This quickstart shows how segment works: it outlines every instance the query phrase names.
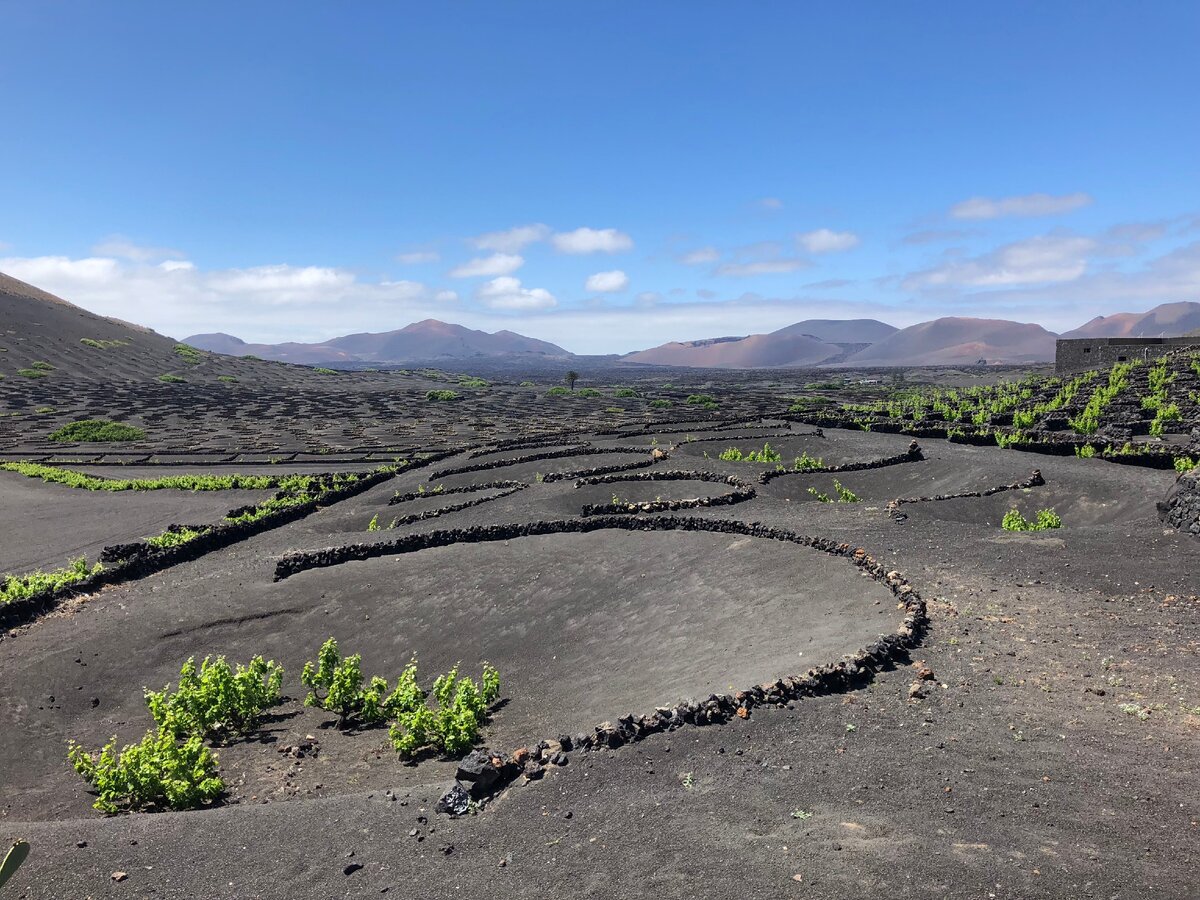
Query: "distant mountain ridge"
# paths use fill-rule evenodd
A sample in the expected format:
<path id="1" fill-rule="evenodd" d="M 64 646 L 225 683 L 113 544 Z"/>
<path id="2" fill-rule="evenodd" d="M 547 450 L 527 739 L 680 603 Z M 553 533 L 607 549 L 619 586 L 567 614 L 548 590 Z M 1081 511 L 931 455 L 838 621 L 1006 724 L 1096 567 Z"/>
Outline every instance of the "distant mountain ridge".
<path id="1" fill-rule="evenodd" d="M 674 342 L 605 359 L 617 363 L 707 368 L 777 368 L 806 366 L 863 367 L 1040 363 L 1054 360 L 1056 335 L 1037 324 L 968 317 L 945 317 L 899 329 L 875 319 L 836 320 L 807 319 L 769 333 Z M 53 351 L 65 363 L 91 371 L 103 360 L 114 374 L 134 376 L 152 370 L 161 375 L 180 363 L 174 340 L 139 325 L 97 315 L 38 288 L 0 273 L 0 333 L 6 346 L 0 369 L 29 365 Z M 428 318 L 391 332 L 349 334 L 318 343 L 254 344 L 220 331 L 186 337 L 186 343 L 212 353 L 313 365 L 405 364 L 491 357 L 518 365 L 524 360 L 556 364 L 581 359 L 558 345 L 505 330 L 490 333 Z M 1200 336 L 1200 301 L 1164 303 L 1142 313 L 1122 313 L 1097 317 L 1060 337 L 1071 338 Z M 106 343 L 123 349 L 103 359 L 95 355 L 96 345 Z"/>
<path id="2" fill-rule="evenodd" d="M 621 361 L 638 364 L 686 366 L 704 368 L 739 368 L 794 367 L 837 364 L 862 349 L 864 345 L 886 338 L 896 331 L 894 327 L 873 319 L 854 320 L 805 320 L 769 333 L 682 342 L 673 342 L 623 356 Z"/>
<path id="3" fill-rule="evenodd" d="M 533 356 L 543 359 L 571 359 L 574 355 L 554 344 L 505 330 L 490 333 L 432 319 L 427 319 L 394 331 L 351 334 L 316 343 L 251 344 L 224 333 L 198 334 L 185 338 L 185 343 L 208 351 L 237 356 L 255 355 L 261 358 L 314 365 L 360 363 L 397 364 L 480 357 Z"/>
<path id="4" fill-rule="evenodd" d="M 1123 313 L 1096 317 L 1079 328 L 1063 333 L 1062 338 L 1107 337 L 1151 337 L 1188 335 L 1200 329 L 1200 302 L 1178 302 L 1160 305 L 1144 313 Z"/>

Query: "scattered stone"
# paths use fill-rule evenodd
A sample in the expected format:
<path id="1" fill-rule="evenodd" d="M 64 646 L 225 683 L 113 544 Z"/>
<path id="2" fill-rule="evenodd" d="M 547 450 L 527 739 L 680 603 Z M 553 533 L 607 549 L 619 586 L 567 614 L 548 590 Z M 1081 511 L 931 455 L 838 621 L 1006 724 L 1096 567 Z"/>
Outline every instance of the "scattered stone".
<path id="1" fill-rule="evenodd" d="M 439 799 L 435 807 L 435 811 L 454 817 L 466 814 L 470 806 L 470 795 L 463 785 L 456 781 Z"/>
<path id="2" fill-rule="evenodd" d="M 128 873 L 121 871 L 114 871 L 110 876 L 112 881 L 119 883 L 125 881 L 128 877 Z"/>

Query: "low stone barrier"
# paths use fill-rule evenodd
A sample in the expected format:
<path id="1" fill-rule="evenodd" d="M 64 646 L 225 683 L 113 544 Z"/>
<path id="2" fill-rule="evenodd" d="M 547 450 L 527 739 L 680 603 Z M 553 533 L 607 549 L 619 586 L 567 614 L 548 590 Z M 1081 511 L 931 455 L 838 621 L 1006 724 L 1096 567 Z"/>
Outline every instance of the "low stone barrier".
<path id="1" fill-rule="evenodd" d="M 901 505 L 923 502 L 932 502 L 955 499 L 988 497 L 1002 492 L 1027 489 L 1045 485 L 1045 481 L 1039 469 L 1034 469 L 1028 478 L 1014 483 L 992 487 L 981 491 L 970 491 L 948 494 L 893 499 L 887 504 L 886 511 L 898 521 L 903 521 L 908 517 L 900 509 Z"/>
<path id="2" fill-rule="evenodd" d="M 734 490 L 726 494 L 711 497 L 604 504 L 585 504 L 581 510 L 581 516 L 610 515 L 623 515 L 731 505 L 752 499 L 757 495 L 754 488 L 736 476 L 723 476 L 715 473 L 700 471 L 667 470 L 629 475 L 618 474 L 604 475 L 578 479 L 575 488 L 594 485 L 652 481 L 694 480 L 731 486 Z"/>
<path id="3" fill-rule="evenodd" d="M 784 706 L 797 700 L 852 689 L 868 683 L 879 670 L 899 664 L 920 641 L 928 626 L 926 602 L 899 572 L 892 571 L 861 549 L 846 543 L 801 535 L 787 529 L 734 520 L 668 516 L 649 517 L 598 516 L 591 518 L 470 527 L 403 536 L 392 541 L 344 546 L 291 554 L 277 561 L 276 581 L 309 569 L 463 543 L 506 541 L 521 537 L 565 533 L 587 533 L 611 528 L 633 531 L 688 531 L 736 534 L 791 543 L 848 559 L 865 574 L 888 587 L 905 611 L 898 628 L 834 663 L 826 664 L 727 694 L 711 694 L 703 700 L 688 699 L 643 715 L 628 715 L 596 725 L 590 732 L 558 735 L 505 754 L 482 747 L 461 762 L 454 783 L 438 802 L 438 811 L 454 815 L 466 812 L 472 800 L 483 802 L 523 775 L 528 780 L 539 779 L 548 765 L 567 765 L 571 753 L 612 749 L 685 726 L 706 726 L 748 717 L 756 707 Z"/>
<path id="4" fill-rule="evenodd" d="M 1200 467 L 1179 476 L 1165 499 L 1157 504 L 1160 516 L 1164 523 L 1193 535 L 1200 536 Z"/>

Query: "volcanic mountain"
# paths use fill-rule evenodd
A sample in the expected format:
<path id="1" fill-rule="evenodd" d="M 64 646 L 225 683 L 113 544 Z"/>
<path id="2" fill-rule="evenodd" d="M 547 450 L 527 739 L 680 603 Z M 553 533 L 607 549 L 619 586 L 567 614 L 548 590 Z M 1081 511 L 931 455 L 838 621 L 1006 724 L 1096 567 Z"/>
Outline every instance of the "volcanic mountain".
<path id="1" fill-rule="evenodd" d="M 983 360 L 989 364 L 1042 362 L 1054 359 L 1056 335 L 1038 325 L 1001 320 L 960 317 L 945 317 L 904 328 L 850 357 L 845 363 L 857 366 L 971 365 Z"/>
<path id="2" fill-rule="evenodd" d="M 808 366 L 834 363 L 874 342 L 885 338 L 896 331 L 894 327 L 872 319 L 854 320 L 805 320 L 770 333 L 684 342 L 672 342 L 653 348 L 628 354 L 622 357 L 622 362 L 707 368 L 750 368 Z"/>
<path id="3" fill-rule="evenodd" d="M 192 335 L 185 343 L 214 352 L 237 356 L 255 355 L 261 358 L 308 364 L 330 364 L 363 362 L 396 364 L 482 357 L 531 357 L 541 359 L 570 359 L 572 354 L 556 345 L 504 330 L 490 333 L 428 318 L 398 330 L 379 333 L 357 333 L 315 343 L 251 344 L 224 333 Z"/>
<path id="4" fill-rule="evenodd" d="M 1195 333 L 1200 329 L 1200 302 L 1174 302 L 1160 305 L 1144 313 L 1121 313 L 1108 316 L 1098 316 L 1077 329 L 1063 333 L 1062 338 L 1141 337 L 1180 336 Z"/>

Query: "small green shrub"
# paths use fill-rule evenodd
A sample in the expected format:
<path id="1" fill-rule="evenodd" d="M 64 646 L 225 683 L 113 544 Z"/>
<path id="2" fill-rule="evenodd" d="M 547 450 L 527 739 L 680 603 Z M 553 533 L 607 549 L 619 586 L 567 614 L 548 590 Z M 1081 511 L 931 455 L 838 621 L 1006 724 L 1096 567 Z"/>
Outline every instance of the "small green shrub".
<path id="1" fill-rule="evenodd" d="M 228 383 L 235 383 L 238 381 L 237 377 L 229 375 L 221 375 L 217 377 L 217 381 Z"/>
<path id="2" fill-rule="evenodd" d="M 1179 456 L 1174 459 L 1174 467 L 1176 472 L 1181 473 L 1185 473 L 1190 471 L 1197 466 L 1197 461 L 1188 456 Z"/>
<path id="3" fill-rule="evenodd" d="M 384 720 L 394 700 L 386 696 L 388 688 L 386 680 L 374 675 L 365 686 L 361 666 L 361 656 L 357 654 L 342 659 L 336 640 L 331 637 L 320 648 L 316 664 L 306 661 L 300 679 L 310 690 L 304 704 L 338 714 L 340 728 L 352 723 L 373 724 Z M 398 683 L 396 690 L 401 693 L 402 684 Z M 411 668 L 415 676 L 415 664 Z"/>
<path id="4" fill-rule="evenodd" d="M 832 503 L 833 501 L 831 497 L 827 494 L 819 491 L 814 487 L 807 488 L 807 492 L 820 502 L 825 503 Z"/>
<path id="5" fill-rule="evenodd" d="M 1009 531 L 1040 531 L 1060 528 L 1063 524 L 1062 520 L 1053 509 L 1044 509 L 1038 510 L 1033 521 L 1028 520 L 1014 507 L 1006 513 L 1002 521 L 1002 529 Z"/>
<path id="6" fill-rule="evenodd" d="M 520 382 L 519 386 L 524 387 L 534 387 L 535 383 L 526 379 L 525 381 Z"/>
<path id="7" fill-rule="evenodd" d="M 440 402 L 453 401 L 458 400 L 460 396 L 456 391 L 447 389 L 441 389 L 439 390 L 429 390 L 426 394 L 426 400 L 432 402 Z"/>
<path id="8" fill-rule="evenodd" d="M 185 379 L 179 376 L 171 374 L 164 374 L 157 377 L 157 380 L 164 383 L 185 383 Z"/>
<path id="9" fill-rule="evenodd" d="M 369 522 L 366 530 L 369 532 L 376 532 L 380 530 L 378 514 L 376 514 Z"/>
<path id="10" fill-rule="evenodd" d="M 93 575 L 103 571 L 103 565 L 98 562 L 89 569 L 84 556 L 72 560 L 68 566 L 62 569 L 45 572 L 40 570 L 20 576 L 6 575 L 0 577 L 0 603 L 6 603 L 29 598 L 44 591 L 49 591 L 81 582 Z"/>
<path id="11" fill-rule="evenodd" d="M 146 543 L 158 549 L 165 549 L 179 546 L 199 537 L 207 532 L 209 528 L 195 529 L 184 527 L 178 527 L 165 531 L 158 535 L 147 538 Z"/>
<path id="12" fill-rule="evenodd" d="M 119 479 L 99 477 L 44 464 L 20 461 L 22 462 L 0 462 L 0 470 L 12 471 L 33 478 L 40 478 L 45 482 L 62 484 L 72 488 L 88 490 L 117 492 L 128 491 L 144 491 L 166 489 L 194 491 L 243 490 L 258 490 L 279 486 L 289 482 L 294 476 L 275 476 L 231 474 L 227 475 L 188 474 L 167 476 L 149 479 Z"/>
<path id="13" fill-rule="evenodd" d="M 29 368 L 22 368 L 17 370 L 17 374 L 30 379 L 39 379 L 47 376 L 46 372 L 39 369 Z"/>
<path id="14" fill-rule="evenodd" d="M 1095 457 L 1096 453 L 1095 447 L 1090 444 L 1075 447 L 1075 455 L 1079 458 L 1089 459 Z"/>
<path id="15" fill-rule="evenodd" d="M 619 388 L 614 391 L 614 397 L 621 398 L 636 398 L 640 396 L 636 390 L 629 388 Z"/>
<path id="16" fill-rule="evenodd" d="M 834 486 L 838 496 L 838 503 L 853 503 L 860 502 L 861 498 L 845 486 L 835 479 Z"/>
<path id="17" fill-rule="evenodd" d="M 97 753 L 87 752 L 73 741 L 69 743 L 68 758 L 73 767 L 99 794 L 93 807 L 107 813 L 116 813 L 120 808 L 137 809 L 155 808 L 190 809 L 211 803 L 224 791 L 224 785 L 217 773 L 217 756 L 195 735 L 180 744 L 169 730 L 155 730 L 147 733 L 140 744 L 130 744 L 117 752 L 115 737 Z"/>
<path id="18" fill-rule="evenodd" d="M 36 361 L 31 364 L 31 368 L 42 371 L 54 371 L 56 367 L 44 361 Z"/>
<path id="19" fill-rule="evenodd" d="M 48 436 L 49 440 L 62 443 L 75 442 L 119 442 L 139 440 L 145 437 L 144 430 L 135 426 L 103 420 L 80 420 L 63 426 Z"/>
<path id="20" fill-rule="evenodd" d="M 547 390 L 545 396 L 550 397 L 568 396 L 572 393 L 570 389 L 562 386 L 555 386 Z"/>
<path id="21" fill-rule="evenodd" d="M 499 697 L 500 679 L 498 670 L 485 663 L 479 686 L 470 677 L 458 677 L 458 666 L 436 679 L 431 692 L 436 704 L 433 708 L 426 705 L 424 692 L 408 694 L 409 702 L 396 704 L 396 722 L 388 729 L 393 746 L 401 756 L 410 757 L 428 746 L 448 756 L 460 755 L 473 747 L 490 705 Z"/>
<path id="22" fill-rule="evenodd" d="M 593 398 L 597 398 L 602 396 L 601 392 L 594 388 L 583 388 L 576 392 L 578 397 Z"/>
<path id="23" fill-rule="evenodd" d="M 687 405 L 697 406 L 706 409 L 715 409 L 719 407 L 719 403 L 716 398 L 706 394 L 690 394 L 685 401 Z"/>
<path id="24" fill-rule="evenodd" d="M 176 689 L 172 693 L 169 685 L 160 692 L 146 692 L 145 701 L 158 728 L 178 738 L 193 737 L 208 738 L 247 733 L 257 726 L 263 711 L 280 703 L 283 669 L 272 661 L 265 661 L 262 656 L 253 657 L 246 666 L 238 665 L 234 671 L 221 655 L 214 660 L 206 656 L 197 670 L 194 656 L 183 664 Z"/>
<path id="25" fill-rule="evenodd" d="M 650 408 L 658 409 L 669 408 L 672 404 L 671 400 L 663 399 L 655 399 L 650 401 L 648 404 Z"/>
<path id="26" fill-rule="evenodd" d="M 327 367 L 314 367 L 313 371 L 320 374 L 327 375 L 337 375 L 340 373 L 338 371 Z"/>
<path id="27" fill-rule="evenodd" d="M 490 387 L 490 383 L 484 379 L 471 376 L 461 376 L 459 383 L 464 387 L 477 389 Z"/>
<path id="28" fill-rule="evenodd" d="M 117 339 L 115 340 L 101 339 L 81 338 L 80 343 L 86 346 L 96 349 L 104 349 L 127 346 L 129 342 Z"/>
<path id="29" fill-rule="evenodd" d="M 174 346 L 174 353 L 190 365 L 197 365 L 203 361 L 203 355 L 198 349 L 185 344 L 179 343 Z"/>
<path id="30" fill-rule="evenodd" d="M 810 456 L 807 451 L 803 451 L 802 454 L 794 459 L 792 467 L 793 471 L 809 471 L 821 469 L 825 467 L 825 465 L 822 458 Z"/>
<path id="31" fill-rule="evenodd" d="M 738 461 L 764 463 L 781 462 L 782 455 L 770 447 L 769 443 L 765 443 L 761 451 L 752 450 L 745 453 L 738 448 L 734 447 L 729 448 L 721 453 L 719 459 L 726 461 Z"/>

